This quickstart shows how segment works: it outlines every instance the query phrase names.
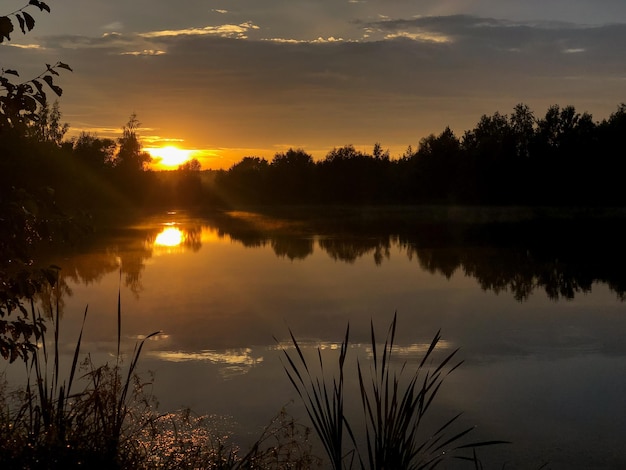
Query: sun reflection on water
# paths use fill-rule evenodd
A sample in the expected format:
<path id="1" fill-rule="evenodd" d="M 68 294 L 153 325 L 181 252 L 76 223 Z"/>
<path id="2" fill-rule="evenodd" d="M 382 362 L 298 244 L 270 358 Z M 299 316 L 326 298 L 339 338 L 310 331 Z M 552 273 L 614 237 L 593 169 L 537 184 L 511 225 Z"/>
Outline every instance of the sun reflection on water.
<path id="1" fill-rule="evenodd" d="M 172 226 L 167 227 L 156 236 L 154 243 L 157 246 L 169 247 L 173 247 L 181 245 L 184 239 L 184 235 L 181 230 Z"/>

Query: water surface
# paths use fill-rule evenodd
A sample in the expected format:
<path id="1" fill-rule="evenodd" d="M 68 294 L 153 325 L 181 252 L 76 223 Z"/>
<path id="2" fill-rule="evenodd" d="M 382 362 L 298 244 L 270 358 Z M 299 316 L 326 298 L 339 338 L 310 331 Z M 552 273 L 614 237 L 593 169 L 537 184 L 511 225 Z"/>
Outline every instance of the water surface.
<path id="1" fill-rule="evenodd" d="M 449 418 L 462 411 L 463 424 L 476 425 L 475 439 L 508 439 L 514 444 L 481 451 L 484 463 L 495 468 L 538 468 L 547 461 L 550 468 L 616 468 L 626 466 L 626 453 L 620 440 L 626 433 L 625 315 L 623 261 L 620 224 L 595 221 L 596 227 L 565 220 L 557 223 L 498 219 L 497 223 L 477 224 L 458 219 L 421 221 L 413 215 L 380 221 L 365 215 L 301 220 L 292 216 L 276 218 L 241 212 L 201 218 L 173 212 L 144 219 L 129 227 L 122 227 L 49 261 L 62 266 L 64 316 L 63 331 L 69 355 L 86 305 L 89 312 L 83 349 L 104 361 L 115 351 L 118 289 L 121 285 L 124 346 L 129 353 L 138 338 L 157 330 L 163 333 L 147 344 L 141 365 L 155 374 L 154 392 L 163 411 L 187 406 L 196 412 L 233 416 L 243 440 L 257 433 L 283 405 L 304 423 L 307 418 L 283 370 L 277 341 L 286 345 L 290 328 L 306 348 L 322 347 L 330 358 L 350 322 L 352 347 L 349 353 L 349 370 L 355 371 L 356 358 L 368 359 L 371 320 L 382 339 L 395 312 L 398 316 L 398 360 L 416 364 L 438 329 L 442 331 L 441 354 L 460 346 L 464 364 L 446 379 L 432 418 Z"/>

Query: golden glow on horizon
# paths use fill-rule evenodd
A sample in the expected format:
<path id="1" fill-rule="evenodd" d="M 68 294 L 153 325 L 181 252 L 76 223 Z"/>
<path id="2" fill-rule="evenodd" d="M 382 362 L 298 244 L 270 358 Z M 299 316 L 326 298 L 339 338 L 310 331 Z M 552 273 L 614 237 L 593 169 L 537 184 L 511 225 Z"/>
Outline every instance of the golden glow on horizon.
<path id="1" fill-rule="evenodd" d="M 171 145 L 167 146 L 154 148 L 146 148 L 145 150 L 150 153 L 154 160 L 154 164 L 161 169 L 175 169 L 180 165 L 189 160 L 194 152 L 194 150 L 182 149 Z"/>

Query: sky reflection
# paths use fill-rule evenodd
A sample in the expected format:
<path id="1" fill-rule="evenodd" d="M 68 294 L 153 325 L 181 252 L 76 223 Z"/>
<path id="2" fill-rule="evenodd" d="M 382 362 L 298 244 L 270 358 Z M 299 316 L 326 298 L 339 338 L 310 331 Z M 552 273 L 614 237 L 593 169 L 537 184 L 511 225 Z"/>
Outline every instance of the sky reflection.
<path id="1" fill-rule="evenodd" d="M 140 368 L 156 372 L 154 390 L 165 411 L 188 406 L 197 412 L 231 415 L 246 429 L 259 429 L 287 402 L 295 414 L 305 417 L 280 362 L 280 348 L 289 348 L 291 330 L 306 354 L 315 357 L 318 347 L 328 364 L 333 364 L 349 323 L 351 344 L 346 370 L 355 371 L 357 358 L 364 362 L 372 358 L 370 322 L 374 324 L 377 340 L 383 342 L 395 311 L 398 317 L 394 356 L 399 364 L 415 365 L 424 354 L 437 331 L 443 331 L 437 352 L 443 356 L 460 346 L 457 358 L 466 362 L 446 379 L 437 413 L 448 418 L 462 411 L 469 425 L 477 424 L 483 438 L 515 440 L 514 450 L 505 449 L 489 463 L 521 462 L 520 468 L 539 468 L 544 460 L 558 463 L 552 468 L 621 468 L 626 461 L 619 437 L 626 434 L 626 376 L 619 373 L 626 351 L 622 333 L 626 330 L 626 307 L 618 293 L 623 286 L 621 255 L 609 241 L 587 247 L 570 239 L 580 256 L 572 257 L 566 246 L 558 249 L 558 263 L 550 258 L 553 248 L 522 244 L 529 232 L 523 232 L 509 248 L 491 231 L 492 245 L 472 231 L 446 233 L 440 225 L 431 238 L 406 232 L 392 235 L 374 231 L 321 233 L 296 223 L 273 224 L 262 218 L 237 217 L 225 223 L 179 216 L 153 220 L 87 253 L 66 256 L 62 272 L 66 289 L 62 343 L 67 345 L 68 363 L 86 304 L 90 306 L 83 341 L 84 351 L 95 351 L 109 361 L 117 331 L 117 294 L 121 293 L 123 349 L 129 357 L 137 340 L 154 331 L 164 332 L 146 342 Z M 507 282 L 544 272 L 546 283 L 533 286 L 520 301 Z M 158 235 L 174 227 L 183 235 L 175 250 L 156 257 Z M 572 295 L 556 296 L 544 286 L 571 288 Z M 592 448 L 588 443 L 590 431 L 598 432 Z M 117 258 L 122 259 L 122 286 Z"/>

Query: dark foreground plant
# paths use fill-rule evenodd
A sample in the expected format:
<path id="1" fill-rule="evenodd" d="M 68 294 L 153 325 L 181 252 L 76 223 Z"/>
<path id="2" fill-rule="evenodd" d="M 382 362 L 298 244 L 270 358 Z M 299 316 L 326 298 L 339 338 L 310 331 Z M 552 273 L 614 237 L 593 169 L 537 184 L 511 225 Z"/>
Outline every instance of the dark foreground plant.
<path id="1" fill-rule="evenodd" d="M 347 417 L 344 408 L 345 375 L 344 369 L 349 343 L 349 324 L 339 349 L 338 376 L 333 376 L 331 381 L 327 379 L 320 347 L 317 351 L 319 369 L 307 361 L 300 345 L 290 330 L 290 335 L 296 354 L 292 354 L 283 348 L 285 361 L 284 368 L 292 384 L 303 401 L 314 428 L 324 447 L 333 469 L 352 468 L 356 455 L 360 469 L 433 469 L 447 458 L 454 457 L 472 461 L 475 465 L 479 465 L 475 451 L 477 447 L 501 443 L 505 441 L 489 441 L 464 443 L 464 438 L 474 427 L 457 429 L 458 414 L 431 432 L 425 432 L 423 421 L 446 377 L 463 362 L 453 362 L 459 349 L 455 350 L 435 364 L 434 354 L 441 337 L 438 331 L 415 371 L 409 372 L 406 361 L 399 367 L 392 367 L 392 358 L 397 320 L 395 314 L 382 349 L 378 350 L 373 324 L 371 330 L 372 363 L 369 368 L 369 374 L 365 373 L 359 359 L 357 365 L 360 396 L 363 407 L 363 421 L 356 427 L 353 420 Z M 363 430 L 366 442 L 358 443 L 353 430 Z M 468 456 L 460 453 L 468 448 L 474 451 Z M 349 444 L 344 441 L 344 429 L 349 437 Z"/>
<path id="2" fill-rule="evenodd" d="M 69 374 L 62 379 L 60 344 L 60 308 L 58 300 L 55 307 L 48 305 L 47 317 L 53 328 L 44 331 L 37 348 L 25 362 L 27 375 L 25 388 L 12 391 L 0 376 L 0 469 L 125 469 L 139 470 L 220 469 L 304 469 L 319 466 L 319 460 L 312 456 L 307 428 L 296 423 L 284 410 L 273 419 L 250 449 L 244 454 L 210 416 L 195 417 L 187 410 L 159 415 L 147 383 L 143 382 L 137 372 L 137 366 L 145 341 L 159 332 L 152 333 L 136 344 L 128 368 L 124 370 L 121 351 L 121 305 L 118 294 L 118 319 L 117 353 L 113 364 L 94 365 L 89 355 L 79 362 L 87 308 L 73 354 Z M 32 323 L 42 323 L 41 316 L 31 301 L 30 315 Z"/>
<path id="3" fill-rule="evenodd" d="M 194 416 L 189 410 L 161 415 L 142 431 L 141 438 L 146 447 L 146 459 L 140 468 L 169 470 L 192 469 L 228 469 L 233 470 L 256 469 L 309 469 L 321 467 L 321 460 L 312 455 L 308 428 L 298 423 L 283 409 L 270 421 L 257 440 L 244 455 L 231 440 L 231 435 L 221 417 L 211 416 Z"/>
<path id="4" fill-rule="evenodd" d="M 0 468 L 117 468 L 139 459 L 142 450 L 132 438 L 131 428 L 145 425 L 143 420 L 148 418 L 149 400 L 136 373 L 137 364 L 145 341 L 158 333 L 152 333 L 137 344 L 124 380 L 119 349 L 114 367 L 108 364 L 95 367 L 89 355 L 79 364 L 83 331 L 87 314 L 85 309 L 81 328 L 74 350 L 69 374 L 62 380 L 60 366 L 60 309 L 58 295 L 56 306 L 48 305 L 47 318 L 52 325 L 51 334 L 44 332 L 33 354 L 24 361 L 26 368 L 26 385 L 24 389 L 4 398 L 6 405 L 0 412 L 2 447 L 0 455 Z M 41 314 L 31 300 L 30 305 L 31 320 L 34 325 L 42 322 Z M 79 382 L 82 390 L 75 393 L 73 386 Z M 84 371 L 82 376 L 76 377 L 80 370 Z M 118 309 L 118 319 L 122 315 Z"/>

